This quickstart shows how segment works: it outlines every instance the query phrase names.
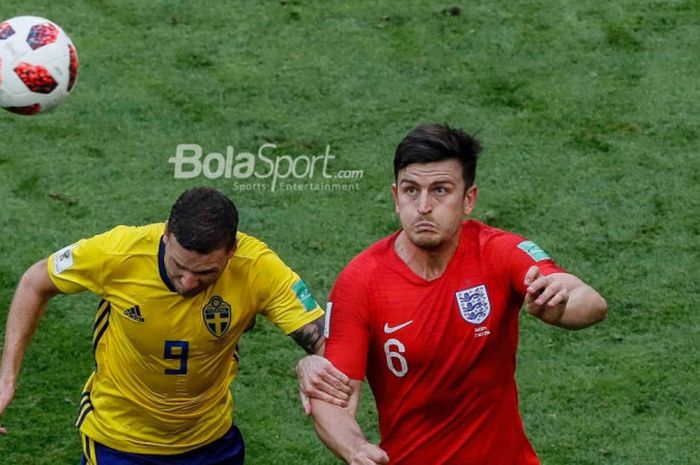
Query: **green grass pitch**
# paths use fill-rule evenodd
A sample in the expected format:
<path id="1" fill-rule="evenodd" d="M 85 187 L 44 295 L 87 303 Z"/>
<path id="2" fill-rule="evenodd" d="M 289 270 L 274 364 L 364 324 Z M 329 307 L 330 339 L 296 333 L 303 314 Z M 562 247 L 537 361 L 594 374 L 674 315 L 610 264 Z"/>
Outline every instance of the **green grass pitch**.
<path id="1" fill-rule="evenodd" d="M 76 44 L 82 65 L 75 94 L 53 113 L 30 118 L 0 113 L 0 323 L 2 329 L 16 281 L 30 264 L 65 245 L 117 225 L 163 221 L 175 196 L 188 187 L 205 183 L 232 195 L 241 210 L 241 229 L 266 241 L 307 280 L 318 301 L 324 302 L 337 273 L 359 251 L 397 228 L 390 193 L 392 153 L 398 141 L 420 121 L 439 121 L 477 131 L 485 146 L 477 178 L 481 194 L 474 217 L 524 234 L 541 245 L 566 268 L 590 282 L 609 300 L 609 319 L 589 330 L 570 334 L 522 316 L 518 376 L 525 427 L 544 465 L 695 464 L 700 453 L 699 315 L 700 148 L 700 2 L 696 0 L 638 1 L 544 0 L 444 2 L 399 0 L 330 2 L 300 0 L 212 2 L 105 0 L 62 2 L 2 0 L 0 19 L 28 13 L 50 18 L 64 28 Z M 0 463 L 15 465 L 78 464 L 80 443 L 73 422 L 82 385 L 91 370 L 90 336 L 96 296 L 55 298 L 27 354 L 15 400 L 2 419 L 11 435 L 0 439 Z M 236 399 L 235 418 L 246 438 L 250 465 L 339 463 L 321 444 L 299 406 L 293 367 L 302 350 L 269 324 L 262 321 L 242 341 L 242 372 L 233 387 Z M 254 152 L 264 143 L 275 143 L 274 155 L 321 155 L 330 144 L 329 172 L 363 170 L 355 191 L 245 191 L 233 177 L 174 179 L 173 157 L 179 144 L 198 144 L 207 153 Z M 374 439 L 375 411 L 366 392 L 359 418 Z"/>

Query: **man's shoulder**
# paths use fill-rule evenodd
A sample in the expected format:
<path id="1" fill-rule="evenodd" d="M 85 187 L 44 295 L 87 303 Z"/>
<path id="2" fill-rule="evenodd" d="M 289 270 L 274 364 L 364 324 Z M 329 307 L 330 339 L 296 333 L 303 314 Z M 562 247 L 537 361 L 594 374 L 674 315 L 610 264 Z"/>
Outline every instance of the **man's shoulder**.
<path id="1" fill-rule="evenodd" d="M 271 277 L 282 273 L 286 273 L 289 267 L 279 256 L 276 252 L 272 249 L 262 240 L 248 234 L 238 231 L 236 237 L 236 250 L 231 260 L 229 260 L 227 267 L 228 272 L 236 275 L 253 273 L 257 275 Z"/>
<path id="2" fill-rule="evenodd" d="M 234 255 L 237 259 L 246 260 L 255 260 L 266 253 L 271 252 L 271 250 L 265 242 L 251 235 L 238 231 L 236 235 L 236 250 Z"/>
<path id="3" fill-rule="evenodd" d="M 509 261 L 511 256 L 526 239 L 519 234 L 470 219 L 463 223 L 462 240 L 464 243 L 463 249 L 466 254 L 473 257 L 478 257 L 481 262 L 497 268 L 503 265 L 504 261 Z"/>
<path id="4" fill-rule="evenodd" d="M 358 254 L 347 264 L 342 273 L 352 275 L 357 279 L 369 280 L 376 272 L 380 272 L 386 269 L 387 261 L 392 250 L 392 246 L 397 233 L 395 233 L 376 242 L 365 249 Z"/>
<path id="5" fill-rule="evenodd" d="M 105 253 L 111 255 L 138 255 L 142 254 L 155 255 L 158 250 L 157 246 L 161 238 L 164 231 L 164 223 L 155 223 L 150 225 L 137 226 L 119 225 L 101 234 L 85 239 L 101 244 L 100 249 Z"/>
<path id="6" fill-rule="evenodd" d="M 471 219 L 463 222 L 462 229 L 462 234 L 467 237 L 475 241 L 482 250 L 487 249 L 505 247 L 516 244 L 523 241 L 523 237 L 516 233 L 502 229 L 483 223 L 479 221 Z"/>
<path id="7" fill-rule="evenodd" d="M 164 223 L 155 223 L 151 224 L 141 225 L 136 226 L 130 225 L 117 225 L 108 232 L 112 234 L 113 237 L 122 238 L 129 240 L 159 240 L 163 235 L 165 228 Z"/>

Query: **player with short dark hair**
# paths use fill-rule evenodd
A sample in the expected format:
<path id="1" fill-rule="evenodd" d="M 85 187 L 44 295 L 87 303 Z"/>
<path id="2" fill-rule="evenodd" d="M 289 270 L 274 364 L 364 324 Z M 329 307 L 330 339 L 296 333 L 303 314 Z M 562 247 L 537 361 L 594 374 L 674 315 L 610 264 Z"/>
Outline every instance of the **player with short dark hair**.
<path id="1" fill-rule="evenodd" d="M 232 201 L 212 188 L 194 188 L 183 193 L 174 204 L 168 222 L 136 227 L 121 226 L 68 246 L 32 266 L 21 279 L 9 310 L 0 377 L 0 415 L 12 400 L 23 356 L 49 300 L 58 293 L 72 294 L 88 290 L 101 296 L 93 327 L 93 348 L 96 366 L 81 395 L 77 421 L 82 436 L 83 464 L 94 465 L 148 464 L 153 465 L 242 465 L 245 451 L 242 438 L 232 419 L 233 400 L 229 387 L 238 370 L 237 344 L 243 332 L 253 324 L 257 314 L 264 315 L 309 353 L 323 353 L 324 315 L 302 279 L 260 240 L 238 231 L 238 213 Z M 326 389 L 335 394 L 336 401 L 322 393 L 324 399 L 344 404 L 344 375 L 332 371 L 326 362 L 310 368 L 335 383 Z"/>
<path id="2" fill-rule="evenodd" d="M 456 130 L 444 125 L 431 123 L 418 126 L 400 142 L 395 151 L 394 164 L 394 173 L 396 181 L 401 170 L 410 164 L 434 162 L 451 159 L 457 160 L 461 163 L 465 189 L 474 184 L 478 157 L 481 151 L 481 144 L 476 138 L 460 130 Z"/>
<path id="3" fill-rule="evenodd" d="M 477 197 L 474 175 L 480 145 L 473 136 L 446 126 L 431 124 L 418 126 L 399 145 L 395 155 L 395 181 L 392 190 L 401 229 L 356 256 L 339 275 L 330 295 L 327 308 L 330 318 L 325 356 L 351 379 L 353 390 L 347 409 L 314 399 L 310 402 L 318 434 L 327 446 L 351 465 L 385 464 L 400 465 L 535 465 L 540 463 L 526 436 L 519 413 L 515 373 L 519 311 L 524 302 L 528 312 L 549 324 L 571 329 L 585 328 L 602 320 L 607 312 L 606 301 L 592 288 L 557 265 L 539 246 L 519 235 L 462 218 L 473 210 Z M 366 377 L 373 392 L 378 409 L 381 444 L 369 444 L 354 416 L 359 402 L 361 380 Z M 304 373 L 313 356 L 300 361 L 297 371 Z"/>
<path id="4" fill-rule="evenodd" d="M 176 200 L 171 209 L 167 223 L 169 232 L 177 237 L 179 244 L 187 249 L 206 254 L 217 249 L 231 250 L 235 244 L 238 225 L 238 212 L 233 202 L 225 195 L 213 189 L 202 187 L 191 189 L 185 192 Z"/>

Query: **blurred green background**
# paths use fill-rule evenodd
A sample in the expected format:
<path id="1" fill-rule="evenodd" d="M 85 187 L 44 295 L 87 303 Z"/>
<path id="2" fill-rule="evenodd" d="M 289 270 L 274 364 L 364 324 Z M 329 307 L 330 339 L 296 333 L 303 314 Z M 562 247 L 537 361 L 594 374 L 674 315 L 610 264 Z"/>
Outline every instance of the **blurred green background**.
<path id="1" fill-rule="evenodd" d="M 518 377 L 525 428 L 544 464 L 697 464 L 700 423 L 698 277 L 700 173 L 698 134 L 700 123 L 700 1 L 474 1 L 458 3 L 419 1 L 124 1 L 81 0 L 65 2 L 2 0 L 0 18 L 29 14 L 47 17 L 63 27 L 77 46 L 82 68 L 74 95 L 53 113 L 31 117 L 0 113 L 0 228 L 0 321 L 2 328 L 16 283 L 27 266 L 66 245 L 119 224 L 139 224 L 164 220 L 174 199 L 187 187 L 206 184 L 228 193 L 241 209 L 241 229 L 264 240 L 307 281 L 322 304 L 338 272 L 358 252 L 398 227 L 390 194 L 393 150 L 406 133 L 421 121 L 445 122 L 477 133 L 485 147 L 476 179 L 481 193 L 474 217 L 520 233 L 542 245 L 559 263 L 600 290 L 610 305 L 608 320 L 595 328 L 574 333 L 551 328 L 523 315 Z M 80 451 L 78 431 L 72 426 L 83 382 L 92 369 L 91 328 L 97 296 L 54 299 L 27 355 L 15 400 L 2 419 L 11 435 L 0 439 L 0 462 L 10 464 L 78 464 Z M 338 464 L 317 438 L 299 406 L 293 366 L 303 351 L 263 320 L 241 342 L 241 376 L 234 382 L 235 418 L 247 441 L 247 464 Z M 362 170 L 353 191 L 298 191 L 243 190 L 253 181 L 219 178 L 174 179 L 173 157 L 179 144 L 198 144 L 207 153 L 254 152 L 264 143 L 276 144 L 272 156 L 322 155 L 330 144 L 329 172 Z M 375 412 L 367 391 L 359 419 L 376 440 Z"/>

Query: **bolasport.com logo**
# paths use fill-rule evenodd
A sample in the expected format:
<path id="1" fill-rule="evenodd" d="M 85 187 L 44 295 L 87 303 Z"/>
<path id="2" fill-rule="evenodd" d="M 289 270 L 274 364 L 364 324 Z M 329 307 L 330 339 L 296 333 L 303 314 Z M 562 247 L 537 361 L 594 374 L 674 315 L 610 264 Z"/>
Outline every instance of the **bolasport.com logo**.
<path id="1" fill-rule="evenodd" d="M 256 153 L 248 152 L 235 152 L 233 146 L 227 146 L 225 153 L 215 152 L 204 154 L 203 148 L 197 144 L 178 144 L 175 153 L 167 162 L 174 164 L 174 179 L 190 179 L 202 176 L 208 179 L 233 179 L 233 190 L 284 191 L 359 191 L 359 181 L 363 176 L 363 170 L 333 170 L 332 163 L 336 157 L 332 155 L 330 145 L 327 145 L 323 154 L 315 155 L 302 155 L 276 154 L 277 144 L 265 143 L 260 146 Z"/>

